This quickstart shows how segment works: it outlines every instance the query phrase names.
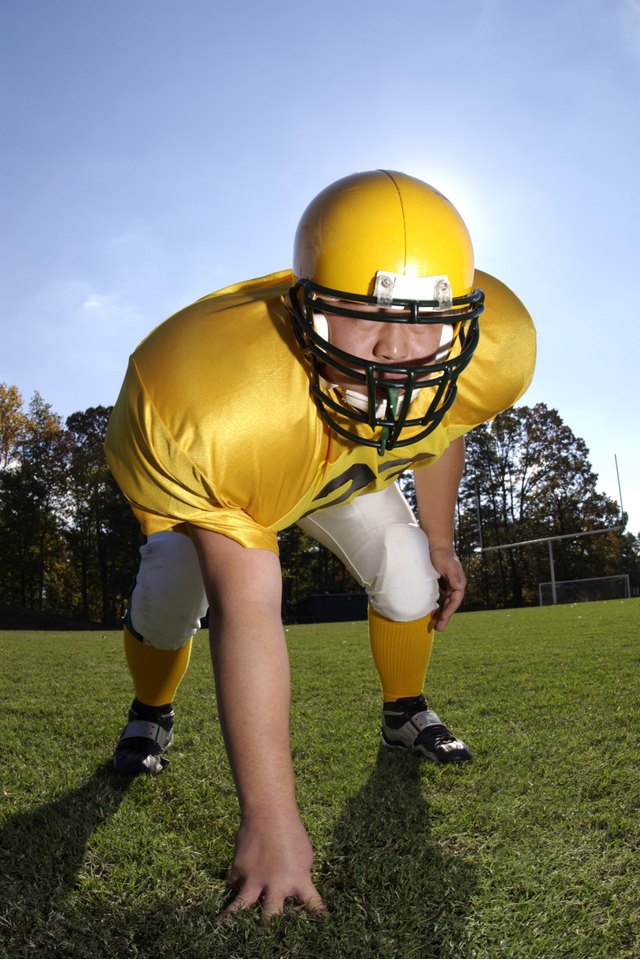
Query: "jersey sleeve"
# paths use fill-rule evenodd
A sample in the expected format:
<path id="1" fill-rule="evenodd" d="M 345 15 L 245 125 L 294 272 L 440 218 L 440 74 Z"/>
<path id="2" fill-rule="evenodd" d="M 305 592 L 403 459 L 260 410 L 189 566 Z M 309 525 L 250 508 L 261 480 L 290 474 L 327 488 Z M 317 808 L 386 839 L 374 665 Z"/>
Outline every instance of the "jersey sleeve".
<path id="1" fill-rule="evenodd" d="M 210 479 L 206 478 L 169 432 L 151 401 L 132 358 L 119 396 L 110 418 L 105 444 L 106 457 L 114 477 L 130 504 L 145 535 L 190 524 L 225 535 L 246 547 L 266 549 L 278 553 L 276 533 L 260 525 L 241 508 L 224 502 Z"/>
<path id="2" fill-rule="evenodd" d="M 492 419 L 499 413 L 513 406 L 528 388 L 534 373 L 536 354 L 536 333 L 531 317 L 522 303 L 506 285 L 487 273 L 476 271 L 476 283 L 485 293 L 485 309 L 479 319 L 480 335 L 478 346 L 470 363 L 459 378 L 457 396 L 446 418 L 453 435 L 464 432 Z"/>

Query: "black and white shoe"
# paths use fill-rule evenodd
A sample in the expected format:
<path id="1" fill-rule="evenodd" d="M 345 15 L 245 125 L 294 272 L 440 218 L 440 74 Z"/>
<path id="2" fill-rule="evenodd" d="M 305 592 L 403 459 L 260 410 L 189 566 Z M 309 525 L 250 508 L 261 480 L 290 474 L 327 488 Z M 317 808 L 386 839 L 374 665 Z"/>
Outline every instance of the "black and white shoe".
<path id="1" fill-rule="evenodd" d="M 472 753 L 464 742 L 454 737 L 435 712 L 429 708 L 423 695 L 417 697 L 405 698 L 383 704 L 383 715 L 381 741 L 385 746 L 399 748 L 423 758 L 441 764 L 466 762 L 472 760 Z"/>
<path id="2" fill-rule="evenodd" d="M 171 746 L 173 739 L 174 710 L 172 704 L 157 707 L 147 706 L 135 698 L 128 713 L 128 722 L 121 735 L 113 756 L 113 765 L 116 772 L 123 775 L 134 776 L 141 774 L 160 774 L 169 761 L 164 756 L 165 751 Z"/>

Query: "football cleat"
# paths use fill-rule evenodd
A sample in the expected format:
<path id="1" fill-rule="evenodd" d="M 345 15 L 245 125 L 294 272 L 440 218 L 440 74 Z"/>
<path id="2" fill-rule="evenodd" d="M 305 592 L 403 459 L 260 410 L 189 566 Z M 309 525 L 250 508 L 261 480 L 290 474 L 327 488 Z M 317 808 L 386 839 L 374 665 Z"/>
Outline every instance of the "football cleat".
<path id="1" fill-rule="evenodd" d="M 160 774 L 169 761 L 164 757 L 164 752 L 171 746 L 173 739 L 174 710 L 172 704 L 157 707 L 147 706 L 135 698 L 128 713 L 128 722 L 123 730 L 113 756 L 113 766 L 117 773 L 130 776 L 145 774 L 155 775 Z"/>
<path id="2" fill-rule="evenodd" d="M 399 748 L 425 759 L 441 764 L 466 762 L 472 760 L 472 753 L 464 742 L 454 737 L 436 713 L 429 708 L 423 695 L 417 697 L 405 698 L 384 704 L 381 741 L 385 746 Z"/>

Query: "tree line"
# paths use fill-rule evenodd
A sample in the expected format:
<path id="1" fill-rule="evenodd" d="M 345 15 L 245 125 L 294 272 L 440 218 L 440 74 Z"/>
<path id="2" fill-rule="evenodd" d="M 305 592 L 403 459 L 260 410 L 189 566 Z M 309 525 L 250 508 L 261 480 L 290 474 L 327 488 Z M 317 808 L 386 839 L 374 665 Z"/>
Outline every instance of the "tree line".
<path id="1" fill-rule="evenodd" d="M 538 604 L 538 585 L 551 579 L 548 543 L 529 544 L 505 550 L 487 550 L 477 553 L 475 548 L 559 537 L 552 544 L 555 579 L 559 582 L 603 578 L 627 573 L 637 595 L 640 549 L 640 539 L 624 532 L 627 520 L 616 501 L 599 491 L 585 442 L 575 436 L 556 410 L 541 403 L 507 410 L 490 423 L 476 429 L 468 437 L 466 467 L 459 495 L 457 542 L 470 582 L 467 604 L 487 608 Z M 612 533 L 575 537 L 569 535 L 610 528 Z M 597 600 L 601 593 L 583 594 Z"/>
<path id="2" fill-rule="evenodd" d="M 111 408 L 100 406 L 74 413 L 64 422 L 37 392 L 26 406 L 17 387 L 0 383 L 0 626 L 14 626 L 19 613 L 73 622 L 117 626 L 136 572 L 138 549 L 142 541 L 138 525 L 106 466 L 102 446 Z M 477 548 L 624 525 L 616 502 L 598 491 L 585 443 L 575 436 L 556 411 L 541 404 L 510 410 L 472 432 L 467 439 L 467 465 L 459 493 L 456 517 L 456 545 L 469 578 L 466 608 L 493 608 L 538 603 L 538 583 L 549 580 L 549 558 L 545 544 L 477 553 Z M 294 620 L 301 601 L 313 594 L 353 592 L 360 590 L 338 560 L 294 526 L 280 534 L 285 619 Z M 605 535 L 559 540 L 554 544 L 555 576 L 560 581 L 629 573 L 637 591 L 640 540 L 628 533 L 614 532 Z M 410 501 L 415 501 L 410 473 L 399 481 Z"/>

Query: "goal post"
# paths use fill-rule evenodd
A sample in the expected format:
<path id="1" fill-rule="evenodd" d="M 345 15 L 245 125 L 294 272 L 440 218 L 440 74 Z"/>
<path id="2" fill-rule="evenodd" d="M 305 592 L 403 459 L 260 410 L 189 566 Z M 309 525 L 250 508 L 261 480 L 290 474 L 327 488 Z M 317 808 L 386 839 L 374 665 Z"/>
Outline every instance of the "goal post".
<path id="1" fill-rule="evenodd" d="M 538 584 L 539 606 L 545 605 L 582 602 L 613 599 L 625 599 L 631 596 L 629 573 L 608 576 L 584 578 L 574 580 L 542 582 Z"/>
<path id="2" fill-rule="evenodd" d="M 608 534 L 621 531 L 623 526 L 615 526 L 617 527 L 601 528 L 596 530 L 582 531 L 566 534 L 559 534 L 517 542 L 485 546 L 481 545 L 474 548 L 474 553 L 485 553 L 491 551 L 504 550 L 546 542 L 548 549 L 551 580 L 549 582 L 552 598 L 551 603 L 555 605 L 558 601 L 557 596 L 557 589 L 558 581 L 556 580 L 553 547 L 553 543 L 558 541 L 602 534 Z"/>

